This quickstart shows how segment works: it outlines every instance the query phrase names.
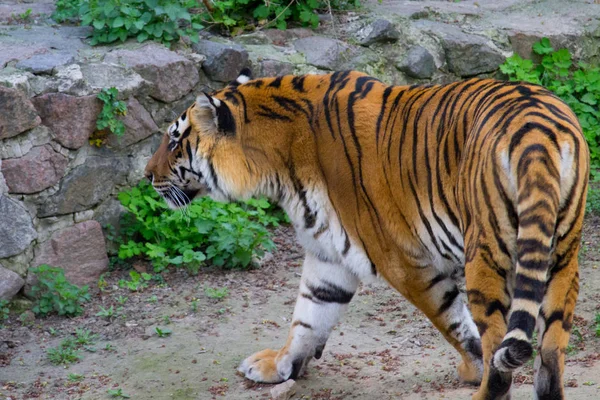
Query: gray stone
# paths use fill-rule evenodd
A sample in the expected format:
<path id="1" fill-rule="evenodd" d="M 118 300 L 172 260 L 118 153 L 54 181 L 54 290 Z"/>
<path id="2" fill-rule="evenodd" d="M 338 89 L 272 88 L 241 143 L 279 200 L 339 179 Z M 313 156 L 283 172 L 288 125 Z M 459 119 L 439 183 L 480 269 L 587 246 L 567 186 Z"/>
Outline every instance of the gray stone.
<path id="1" fill-rule="evenodd" d="M 357 38 L 359 43 L 364 46 L 369 46 L 378 43 L 384 43 L 395 42 L 400 38 L 400 34 L 395 28 L 393 24 L 387 20 L 383 19 L 378 19 L 357 32 Z"/>
<path id="2" fill-rule="evenodd" d="M 288 400 L 295 395 L 297 388 L 297 384 L 292 378 L 286 381 L 271 388 L 270 392 L 272 400 Z"/>
<path id="3" fill-rule="evenodd" d="M 92 90 L 84 79 L 80 66 L 76 64 L 72 64 L 70 65 L 60 66 L 56 68 L 55 79 L 45 82 L 41 82 L 34 86 L 38 86 L 44 85 L 48 88 L 54 90 L 54 86 L 58 92 L 78 96 L 84 96 L 89 95 L 93 92 Z M 43 94 L 49 91 L 38 87 L 37 90 L 41 89 Z M 42 76 L 38 76 L 39 79 Z M 32 87 L 34 84 L 32 81 Z"/>
<path id="4" fill-rule="evenodd" d="M 15 89 L 25 94 L 28 98 L 32 97 L 35 93 L 33 89 L 30 80 L 37 77 L 26 71 L 19 70 L 13 67 L 6 67 L 0 71 L 0 85 L 9 88 Z"/>
<path id="5" fill-rule="evenodd" d="M 106 251 L 106 245 L 100 224 L 95 221 L 86 221 L 60 231 L 55 232 L 49 240 L 39 245 L 35 251 L 35 257 L 32 264 L 34 266 L 45 264 L 63 268 L 67 279 L 72 283 L 78 285 L 88 285 L 96 283 L 100 275 L 108 269 L 109 262 Z"/>
<path id="6" fill-rule="evenodd" d="M 17 158 L 25 156 L 33 147 L 42 146 L 52 141 L 50 130 L 45 125 L 38 125 L 38 126 L 10 139 L 5 139 L 0 147 L 0 158 L 4 159 L 13 158 Z"/>
<path id="7" fill-rule="evenodd" d="M 131 50 L 125 49 L 112 51 L 104 57 L 105 62 L 133 68 L 143 78 L 150 83 L 151 87 L 149 93 L 151 97 L 167 103 L 177 100 L 189 92 L 199 82 L 199 74 L 194 62 L 158 44 L 148 44 L 137 49 Z"/>
<path id="8" fill-rule="evenodd" d="M 0 112 L 0 139 L 10 138 L 19 134 L 40 124 L 41 120 L 32 104 L 24 94 L 14 89 L 11 89 L 0 86 L 0 104 L 2 108 L 2 112 Z"/>
<path id="9" fill-rule="evenodd" d="M 97 207 L 94 211 L 93 219 L 99 222 L 103 228 L 110 225 L 118 231 L 120 227 L 120 219 L 123 214 L 126 213 L 126 210 L 117 199 L 109 198 L 104 202 Z"/>
<path id="10" fill-rule="evenodd" d="M 2 171 L 2 160 L 0 157 L 0 196 L 6 193 L 8 193 L 8 187 L 4 178 Z"/>
<path id="11" fill-rule="evenodd" d="M 21 203 L 4 195 L 0 195 L 0 258 L 4 258 L 19 254 L 28 247 L 33 240 L 37 238 L 37 234 L 33 226 L 32 219 L 27 211 Z"/>
<path id="12" fill-rule="evenodd" d="M 271 40 L 264 32 L 258 31 L 257 32 L 253 32 L 249 34 L 241 35 L 235 37 L 234 40 L 236 43 L 254 45 L 270 44 Z"/>
<path id="13" fill-rule="evenodd" d="M 14 159 L 10 159 L 4 160 L 2 172 L 11 193 L 29 194 L 39 192 L 57 183 L 64 175 L 68 162 L 68 158 L 54 151 L 51 145 L 47 145 L 34 148 L 23 157 Z"/>
<path id="14" fill-rule="evenodd" d="M 324 37 L 314 36 L 296 40 L 294 44 L 295 49 L 305 55 L 307 63 L 320 68 L 332 70 L 339 70 L 341 66 L 355 55 L 356 49 L 341 41 Z"/>
<path id="15" fill-rule="evenodd" d="M 314 35 L 314 31 L 310 29 L 306 28 L 293 28 L 291 29 L 282 30 L 278 29 L 270 29 L 263 31 L 264 33 L 270 40 L 274 45 L 283 46 L 298 39 L 309 37 Z"/>
<path id="16" fill-rule="evenodd" d="M 137 185 L 140 180 L 144 178 L 144 171 L 147 164 L 154 152 L 158 147 L 162 139 L 162 134 L 157 134 L 131 146 L 129 149 L 130 154 L 134 154 L 135 155 L 128 160 L 130 161 L 129 172 L 127 178 L 127 183 L 132 186 Z"/>
<path id="17" fill-rule="evenodd" d="M 86 144 L 90 136 L 96 130 L 96 120 L 102 108 L 101 102 L 94 96 L 77 97 L 59 93 L 50 93 L 31 99 L 42 118 L 43 123 L 52 129 L 56 140 L 62 145 L 70 149 L 77 149 Z"/>
<path id="18" fill-rule="evenodd" d="M 5 268 L 0 264 L 0 300 L 5 300 L 9 301 L 18 293 L 20 289 L 24 286 L 25 282 L 18 274 L 12 271 Z"/>
<path id="19" fill-rule="evenodd" d="M 92 63 L 85 64 L 80 67 L 83 78 L 92 90 L 99 91 L 104 88 L 114 87 L 118 90 L 120 95 L 126 97 L 132 94 L 137 93 L 149 84 L 136 72 L 118 65 L 103 63 Z"/>
<path id="20" fill-rule="evenodd" d="M 4 267 L 18 274 L 22 277 L 26 277 L 29 266 L 30 267 L 33 256 L 33 246 L 30 246 L 21 253 L 17 255 L 7 258 L 2 258 L 2 263 Z"/>
<path id="21" fill-rule="evenodd" d="M 294 64 L 280 61 L 267 59 L 259 62 L 256 68 L 253 68 L 253 72 L 256 77 L 270 77 L 294 74 Z"/>
<path id="22" fill-rule="evenodd" d="M 109 135 L 107 142 L 109 146 L 117 148 L 123 148 L 140 141 L 158 131 L 159 129 L 148 111 L 138 102 L 136 98 L 132 97 L 127 103 L 127 113 L 123 120 L 125 127 L 125 132 L 123 136 L 119 137 L 115 135 Z"/>
<path id="23" fill-rule="evenodd" d="M 50 52 L 41 54 L 37 54 L 30 57 L 17 63 L 15 68 L 17 68 L 31 72 L 35 74 L 52 74 L 56 67 L 68 64 L 74 62 L 74 57 L 72 53 L 64 51 L 60 52 Z"/>
<path id="24" fill-rule="evenodd" d="M 490 72 L 497 70 L 499 65 L 503 63 L 505 58 L 491 43 L 489 40 L 481 36 L 464 33 L 459 28 L 445 24 L 428 21 L 417 21 L 415 25 L 430 32 L 434 35 L 439 36 L 441 40 L 449 70 L 459 76 L 463 77 L 467 77 Z"/>
<path id="25" fill-rule="evenodd" d="M 206 74 L 210 79 L 222 82 L 228 82 L 237 78 L 238 74 L 248 63 L 248 52 L 241 46 L 234 44 L 224 44 L 206 40 L 199 40 L 199 42 L 192 45 L 192 49 L 197 53 L 205 55 L 207 58 L 202 67 Z"/>
<path id="26" fill-rule="evenodd" d="M 406 54 L 401 61 L 397 63 L 397 68 L 409 76 L 414 78 L 423 79 L 431 78 L 436 69 L 434 58 L 426 49 L 420 46 L 413 46 Z"/>
<path id="27" fill-rule="evenodd" d="M 73 169 L 62 181 L 60 189 L 54 194 L 46 198 L 40 198 L 38 206 L 38 216 L 43 217 L 67 214 L 90 209 L 108 197 L 112 192 L 114 187 L 125 182 L 130 167 L 126 158 L 108 158 L 91 156 L 87 158 L 84 164 Z"/>
<path id="28" fill-rule="evenodd" d="M 37 221 L 36 228 L 38 235 L 37 242 L 44 242 L 48 240 L 54 232 L 70 227 L 74 224 L 74 218 L 70 213 L 69 215 L 59 216 L 55 216 L 44 218 L 39 218 Z"/>

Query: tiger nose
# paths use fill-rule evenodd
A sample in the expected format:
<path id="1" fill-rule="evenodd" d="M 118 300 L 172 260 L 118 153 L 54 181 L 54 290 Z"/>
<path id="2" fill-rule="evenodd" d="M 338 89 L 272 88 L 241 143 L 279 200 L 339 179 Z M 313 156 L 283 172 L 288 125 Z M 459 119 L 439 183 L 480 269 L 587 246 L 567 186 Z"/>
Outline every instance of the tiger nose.
<path id="1" fill-rule="evenodd" d="M 151 184 L 153 181 L 153 173 L 151 172 L 146 172 L 145 177 L 146 175 L 146 177 L 150 182 Z"/>

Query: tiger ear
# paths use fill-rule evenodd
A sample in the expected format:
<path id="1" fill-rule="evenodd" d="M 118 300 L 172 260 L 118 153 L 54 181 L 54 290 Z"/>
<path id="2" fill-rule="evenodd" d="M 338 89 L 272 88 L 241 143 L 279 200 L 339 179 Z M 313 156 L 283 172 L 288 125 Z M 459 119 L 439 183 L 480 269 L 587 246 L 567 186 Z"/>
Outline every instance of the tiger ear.
<path id="1" fill-rule="evenodd" d="M 251 70 L 247 67 L 242 69 L 239 73 L 237 78 L 228 85 L 232 86 L 236 86 L 247 83 L 249 81 L 253 79 Z"/>
<path id="2" fill-rule="evenodd" d="M 202 130 L 207 133 L 218 133 L 229 136 L 234 136 L 236 129 L 235 120 L 228 105 L 225 101 L 216 98 L 203 91 L 203 94 L 197 97 L 195 111 L 200 121 Z"/>

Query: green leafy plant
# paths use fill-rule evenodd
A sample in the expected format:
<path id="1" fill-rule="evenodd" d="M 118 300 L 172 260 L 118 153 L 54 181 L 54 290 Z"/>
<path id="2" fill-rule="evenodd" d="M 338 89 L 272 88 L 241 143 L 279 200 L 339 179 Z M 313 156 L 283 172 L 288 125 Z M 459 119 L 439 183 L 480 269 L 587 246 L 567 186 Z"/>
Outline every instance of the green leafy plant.
<path id="1" fill-rule="evenodd" d="M 116 388 L 118 389 L 111 389 L 107 390 L 107 394 L 114 398 L 130 398 L 130 396 L 124 392 L 123 391 L 121 388 Z"/>
<path id="2" fill-rule="evenodd" d="M 167 328 L 161 328 L 157 326 L 156 328 L 155 326 L 155 331 L 158 337 L 161 338 L 168 337 L 172 332 L 173 331 Z"/>
<path id="3" fill-rule="evenodd" d="M 79 9 L 81 5 L 81 0 L 56 0 L 55 5 L 56 6 L 55 10 L 51 16 L 54 20 L 60 23 L 67 21 L 75 21 L 78 17 Z"/>
<path id="4" fill-rule="evenodd" d="M 548 38 L 544 38 L 533 45 L 533 52 L 542 57 L 540 64 L 535 64 L 530 60 L 525 60 L 516 54 L 506 60 L 504 64 L 500 66 L 501 71 L 511 80 L 524 81 L 543 85 L 553 92 L 569 105 L 578 117 L 590 150 L 591 162 L 591 174 L 593 178 L 597 178 L 600 170 L 600 111 L 598 106 L 600 102 L 600 68 L 581 62 L 574 64 L 568 49 L 554 50 Z"/>
<path id="5" fill-rule="evenodd" d="M 119 295 L 116 300 L 119 304 L 123 305 L 128 301 L 128 297 L 122 296 L 123 295 Z"/>
<path id="6" fill-rule="evenodd" d="M 112 306 L 108 307 L 110 308 L 105 308 L 102 306 L 100 306 L 100 311 L 95 314 L 97 316 L 105 318 L 110 319 L 115 315 L 114 307 Z"/>
<path id="7" fill-rule="evenodd" d="M 600 312 L 597 312 L 595 316 L 595 328 L 594 326 L 595 335 L 596 337 L 600 337 Z"/>
<path id="8" fill-rule="evenodd" d="M 205 291 L 206 296 L 210 298 L 210 299 L 221 300 L 228 296 L 229 292 L 228 288 L 225 287 L 221 288 L 215 288 L 207 287 L 206 286 Z"/>
<path id="9" fill-rule="evenodd" d="M 93 345 L 98 336 L 90 331 L 82 328 L 76 328 L 75 335 L 75 341 L 76 345 L 80 346 Z"/>
<path id="10" fill-rule="evenodd" d="M 37 282 L 32 286 L 31 291 L 32 295 L 36 298 L 35 304 L 32 310 L 35 314 L 44 316 L 55 311 L 58 315 L 73 316 L 80 315 L 83 311 L 82 304 L 90 300 L 87 286 L 79 287 L 70 283 L 64 275 L 63 269 L 44 264 L 35 268 L 31 268 L 30 271 L 37 276 Z"/>
<path id="11" fill-rule="evenodd" d="M 229 0 L 210 3 L 204 1 L 205 11 L 199 15 L 204 24 L 219 24 L 230 30 L 237 28 L 253 28 L 257 26 L 268 27 L 275 27 L 286 30 L 288 21 L 294 21 L 306 26 L 318 27 L 319 21 L 318 11 L 329 11 L 337 9 L 357 8 L 360 4 L 359 0 L 335 0 L 331 1 L 315 0 L 294 0 L 290 1 L 284 0 L 276 1 L 250 0 Z"/>
<path id="12" fill-rule="evenodd" d="M 0 300 L 0 327 L 2 327 L 2 322 L 7 319 L 9 318 L 10 309 L 9 308 L 9 301 L 1 299 Z"/>
<path id="13" fill-rule="evenodd" d="M 79 382 L 80 382 L 85 379 L 85 376 L 80 374 L 74 373 L 69 373 L 67 377 L 68 381 L 72 383 Z"/>
<path id="14" fill-rule="evenodd" d="M 164 201 L 148 183 L 142 182 L 139 186 L 119 194 L 119 201 L 129 212 L 121 223 L 124 239 L 118 254 L 122 260 L 141 256 L 150 260 L 156 272 L 160 272 L 170 265 L 185 267 L 195 272 L 206 262 L 228 268 L 247 268 L 254 257 L 260 257 L 275 247 L 267 227 L 279 225 L 279 217 L 267 212 L 272 206 L 264 199 L 250 201 L 246 203 L 219 203 L 206 198 L 197 199 L 186 208 L 185 213 L 171 210 Z"/>
<path id="15" fill-rule="evenodd" d="M 198 311 L 198 299 L 195 298 L 191 300 L 191 305 L 190 303 L 191 310 L 194 314 L 195 313 Z"/>
<path id="16" fill-rule="evenodd" d="M 69 338 L 62 341 L 57 348 L 51 348 L 47 350 L 47 356 L 50 362 L 56 365 L 74 363 L 78 361 L 81 357 L 76 343 L 74 339 Z"/>
<path id="17" fill-rule="evenodd" d="M 125 131 L 125 127 L 123 123 L 118 117 L 126 115 L 127 111 L 127 107 L 125 102 L 118 99 L 118 90 L 114 87 L 109 88 L 104 88 L 96 97 L 103 102 L 103 107 L 97 119 L 96 126 L 97 130 L 100 131 L 107 130 L 118 136 L 122 136 Z"/>
<path id="18" fill-rule="evenodd" d="M 197 31 L 204 27 L 190 14 L 189 9 L 199 5 L 192 0 L 81 0 L 79 11 L 81 15 L 81 25 L 94 27 L 91 39 L 91 44 L 111 43 L 119 40 L 123 42 L 130 37 L 134 37 L 140 42 L 147 40 L 156 40 L 168 44 L 182 37 L 187 37 L 192 41 L 197 41 Z"/>
<path id="19" fill-rule="evenodd" d="M 151 274 L 145 273 L 141 274 L 135 271 L 130 271 L 129 273 L 131 280 L 120 279 L 118 283 L 119 287 L 128 289 L 131 291 L 142 291 L 148 287 L 148 283 L 152 278 Z"/>

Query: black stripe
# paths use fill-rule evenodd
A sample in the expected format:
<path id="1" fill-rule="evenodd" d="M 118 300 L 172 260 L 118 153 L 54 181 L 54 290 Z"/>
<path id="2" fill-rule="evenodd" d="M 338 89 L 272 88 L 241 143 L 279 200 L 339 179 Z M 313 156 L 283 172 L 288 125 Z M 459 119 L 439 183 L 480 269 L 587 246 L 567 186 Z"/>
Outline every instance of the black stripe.
<path id="1" fill-rule="evenodd" d="M 509 332 L 515 329 L 519 329 L 523 330 L 526 334 L 528 338 L 531 338 L 536 324 L 536 318 L 527 311 L 520 310 L 516 310 L 511 313 L 508 327 L 506 332 Z"/>
<path id="2" fill-rule="evenodd" d="M 259 105 L 259 107 L 262 111 L 256 113 L 259 115 L 269 118 L 282 121 L 291 122 L 292 120 L 290 117 L 280 114 L 268 107 L 263 105 Z"/>
<path id="3" fill-rule="evenodd" d="M 354 293 L 347 291 L 341 287 L 329 282 L 323 281 L 320 283 L 324 286 L 314 286 L 310 284 L 307 284 L 307 288 L 311 291 L 313 297 L 322 302 L 345 304 L 349 303 L 353 297 Z"/>
<path id="4" fill-rule="evenodd" d="M 450 308 L 460 293 L 459 289 L 455 286 L 453 289 L 445 293 L 444 292 L 443 300 L 444 300 L 438 310 L 438 315 L 442 314 Z"/>
<path id="5" fill-rule="evenodd" d="M 280 88 L 283 77 L 284 76 L 282 76 L 275 78 L 267 87 Z"/>

